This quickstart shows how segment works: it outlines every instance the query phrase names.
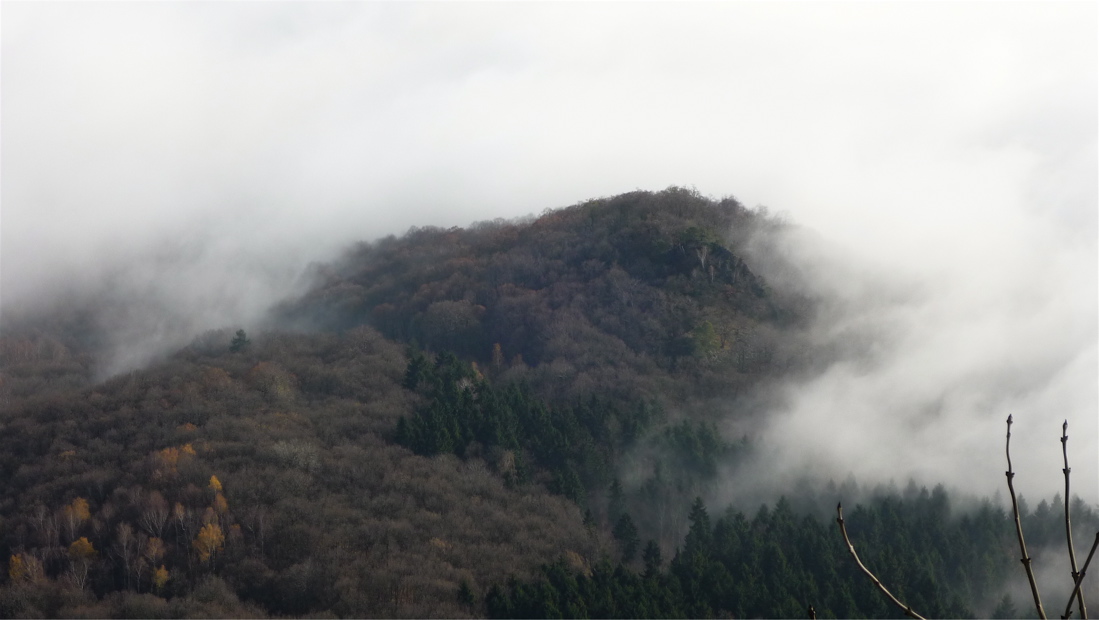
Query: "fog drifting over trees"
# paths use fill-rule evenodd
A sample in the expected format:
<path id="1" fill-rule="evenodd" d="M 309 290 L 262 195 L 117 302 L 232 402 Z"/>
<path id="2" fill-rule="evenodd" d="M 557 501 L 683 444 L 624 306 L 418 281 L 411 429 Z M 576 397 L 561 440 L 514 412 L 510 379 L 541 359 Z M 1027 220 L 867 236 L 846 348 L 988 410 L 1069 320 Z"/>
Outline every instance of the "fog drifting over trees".
<path id="1" fill-rule="evenodd" d="M 756 268 L 777 288 L 796 287 L 823 300 L 813 335 L 829 361 L 767 400 L 768 464 L 793 475 L 811 466 L 862 479 L 944 481 L 987 493 L 1003 485 L 1003 420 L 1014 413 L 1019 491 L 1038 498 L 1061 488 L 1058 430 L 1069 418 L 1075 487 L 1090 503 L 1098 502 L 1096 169 L 1097 48 L 1094 4 L 594 4 L 23 4 L 3 7 L 2 298 L 5 317 L 93 300 L 104 339 L 104 375 L 138 366 L 212 328 L 258 325 L 270 304 L 300 289 L 299 273 L 354 241 L 401 233 L 412 225 L 450 226 L 562 207 L 593 197 L 678 184 L 786 213 L 794 232 L 758 243 L 780 248 L 788 263 Z M 729 481 L 730 498 L 752 490 L 752 476 Z"/>

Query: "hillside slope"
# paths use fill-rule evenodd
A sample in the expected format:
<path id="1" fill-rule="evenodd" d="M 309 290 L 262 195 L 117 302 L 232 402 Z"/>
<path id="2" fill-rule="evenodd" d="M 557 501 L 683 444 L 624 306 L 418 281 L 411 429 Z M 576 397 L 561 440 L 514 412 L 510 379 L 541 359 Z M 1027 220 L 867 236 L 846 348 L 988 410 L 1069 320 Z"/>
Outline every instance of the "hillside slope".
<path id="1" fill-rule="evenodd" d="M 313 292 L 278 309 L 279 323 L 300 332 L 253 334 L 250 346 L 231 353 L 229 331 L 208 333 L 160 364 L 97 384 L 91 379 L 95 358 L 94 308 L 71 308 L 5 332 L 0 349 L 0 511 L 3 555 L 25 568 L 10 575 L 2 605 L 11 615 L 146 615 L 301 614 L 455 616 L 480 610 L 455 596 L 464 586 L 479 594 L 510 577 L 533 576 L 538 566 L 565 557 L 582 569 L 611 551 L 602 497 L 622 451 L 669 423 L 651 414 L 624 439 L 619 421 L 591 438 L 604 468 L 598 476 L 576 462 L 585 484 L 567 494 L 596 512 L 597 521 L 583 522 L 584 509 L 571 502 L 527 445 L 491 446 L 458 456 L 400 447 L 397 424 L 430 403 L 430 395 L 406 389 L 407 345 L 455 353 L 479 365 L 493 385 L 532 385 L 550 410 L 596 395 L 611 408 L 651 410 L 706 383 L 712 392 L 746 386 L 773 367 L 767 336 L 789 319 L 768 297 L 765 285 L 734 252 L 729 230 L 751 226 L 755 216 L 731 200 L 718 203 L 675 189 L 655 194 L 640 192 L 552 212 L 534 221 L 493 223 L 462 230 L 423 229 L 356 248 L 337 264 L 317 269 L 322 278 Z M 698 432 L 711 443 L 709 469 L 719 442 L 712 430 L 687 426 L 667 440 L 669 451 Z M 531 475 L 519 481 L 507 477 L 510 455 L 530 461 Z"/>
<path id="2" fill-rule="evenodd" d="M 753 396 L 805 366 L 811 355 L 801 334 L 815 307 L 805 298 L 771 289 L 746 257 L 748 240 L 781 224 L 730 199 L 718 201 L 675 188 L 595 200 L 526 220 L 442 230 L 427 228 L 357 246 L 332 265 L 317 266 L 311 291 L 272 309 L 268 329 L 234 336 L 234 328 L 209 332 L 149 368 L 96 381 L 98 307 L 68 307 L 4 330 L 0 342 L 0 554 L 8 563 L 0 579 L 0 617 L 414 616 L 421 617 L 596 615 L 660 616 L 797 615 L 814 603 L 822 617 L 894 614 L 854 568 L 820 505 L 833 503 L 836 490 L 797 493 L 752 515 L 704 505 L 722 472 L 752 458 Z M 861 494 L 847 483 L 843 497 L 861 497 L 867 506 L 850 509 L 850 530 L 868 545 L 859 551 L 927 613 L 961 616 L 1014 604 L 998 597 L 1012 561 L 1013 529 L 1005 513 L 987 500 L 970 512 L 954 511 L 943 488 Z M 1028 522 L 1038 545 L 1062 544 L 1056 511 L 1043 501 Z M 1099 515 L 1077 504 L 1079 524 L 1099 527 Z"/>
<path id="3" fill-rule="evenodd" d="M 600 537 L 585 528 L 577 506 L 536 486 L 510 487 L 481 460 L 418 456 L 386 440 L 401 415 L 410 412 L 416 396 L 399 386 L 406 365 L 402 349 L 365 327 L 337 336 L 273 335 L 256 339 L 245 352 L 228 353 L 222 339 L 211 349 L 196 343 L 166 363 L 83 390 L 46 393 L 6 406 L 0 422 L 0 551 L 33 569 L 18 590 L 6 590 L 0 600 L 4 616 L 148 616 L 303 614 L 326 609 L 343 616 L 462 616 L 472 611 L 455 597 L 462 583 L 481 589 L 571 552 L 577 559 L 597 557 Z"/>

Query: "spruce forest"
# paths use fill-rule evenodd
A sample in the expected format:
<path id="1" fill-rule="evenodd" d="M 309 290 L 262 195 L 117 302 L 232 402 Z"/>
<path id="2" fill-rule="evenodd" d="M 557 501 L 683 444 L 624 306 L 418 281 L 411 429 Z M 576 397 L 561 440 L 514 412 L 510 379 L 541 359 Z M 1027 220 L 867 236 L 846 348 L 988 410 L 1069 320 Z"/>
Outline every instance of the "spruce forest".
<path id="1" fill-rule="evenodd" d="M 519 220 L 482 222 L 463 228 L 422 228 L 353 246 L 333 263 L 312 266 L 308 291 L 272 307 L 264 323 L 195 334 L 192 342 L 145 367 L 106 378 L 98 376 L 101 304 L 73 302 L 33 316 L 4 316 L 0 355 L 0 617 L 474 617 L 519 618 L 594 617 L 896 617 L 901 613 L 858 568 L 836 525 L 835 503 L 844 501 L 846 529 L 863 561 L 898 598 L 926 617 L 1036 617 L 1020 562 L 1014 515 L 1004 498 L 960 496 L 943 485 L 871 485 L 832 471 L 832 482 L 779 485 L 766 502 L 729 504 L 727 482 L 741 468 L 771 458 L 755 441 L 759 394 L 824 364 L 830 352 L 815 350 L 807 331 L 821 300 L 769 283 L 754 260 L 782 261 L 761 238 L 789 224 L 760 210 L 675 187 L 598 199 Z M 1019 502 L 1021 522 L 1032 557 L 1066 565 L 1064 497 L 1051 487 L 1048 496 Z M 1068 497 L 1081 565 L 1099 525 L 1099 507 Z M 1099 591 L 1095 565 L 1081 589 L 1086 600 Z M 1060 597 L 1047 605 L 1060 616 Z"/>

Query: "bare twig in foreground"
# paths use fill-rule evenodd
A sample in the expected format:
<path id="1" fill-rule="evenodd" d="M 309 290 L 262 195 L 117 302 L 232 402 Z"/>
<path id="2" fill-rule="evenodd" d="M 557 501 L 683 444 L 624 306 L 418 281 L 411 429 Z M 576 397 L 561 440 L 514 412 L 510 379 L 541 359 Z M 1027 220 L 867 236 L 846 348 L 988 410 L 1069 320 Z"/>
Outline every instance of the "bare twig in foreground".
<path id="1" fill-rule="evenodd" d="M 885 595 L 897 606 L 904 611 L 906 616 L 919 620 L 924 620 L 922 616 L 913 611 L 910 607 L 898 600 L 860 560 L 849 538 L 845 528 L 842 510 L 842 504 L 837 504 L 837 522 L 849 551 L 859 567 L 872 581 L 881 591 Z"/>
<path id="2" fill-rule="evenodd" d="M 1061 617 L 1067 619 L 1071 615 L 1073 602 L 1078 596 L 1082 597 L 1080 590 L 1080 585 L 1085 577 L 1088 566 L 1089 566 L 1099 544 L 1099 532 L 1097 532 L 1093 544 L 1086 560 L 1083 566 L 1078 574 L 1075 578 L 1075 587 L 1066 606 L 1065 614 Z"/>
<path id="3" fill-rule="evenodd" d="M 1068 464 L 1067 457 L 1067 431 L 1068 423 L 1065 419 L 1061 440 L 1063 449 L 1064 465 L 1063 471 L 1065 479 L 1065 494 L 1064 503 L 1066 534 L 1071 566 L 1071 574 L 1075 584 L 1073 595 L 1077 601 L 1080 615 L 1083 620 L 1088 619 L 1086 608 L 1080 587 L 1079 576 L 1073 542 L 1070 515 L 1070 475 L 1071 469 Z"/>
<path id="4" fill-rule="evenodd" d="M 1008 465 L 1008 469 L 1006 473 L 1007 481 L 1012 502 L 1015 524 L 1022 555 L 1021 561 L 1025 568 L 1039 617 L 1043 620 L 1047 618 L 1041 602 L 1031 565 L 1031 560 L 1027 553 L 1024 540 L 1016 495 L 1013 486 L 1013 478 L 1015 474 L 1012 470 L 1010 455 L 1010 443 L 1012 418 L 1010 414 L 1007 419 L 1006 452 Z"/>

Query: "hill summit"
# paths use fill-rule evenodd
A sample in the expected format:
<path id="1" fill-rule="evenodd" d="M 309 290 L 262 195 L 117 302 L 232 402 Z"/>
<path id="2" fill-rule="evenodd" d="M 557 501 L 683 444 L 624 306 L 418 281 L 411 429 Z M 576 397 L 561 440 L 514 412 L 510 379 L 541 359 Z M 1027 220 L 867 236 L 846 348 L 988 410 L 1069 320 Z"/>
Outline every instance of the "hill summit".
<path id="1" fill-rule="evenodd" d="M 713 201 L 687 189 L 672 188 L 659 192 L 640 191 L 586 202 L 524 220 L 482 222 L 465 229 L 413 228 L 406 235 L 358 245 L 334 264 L 316 268 L 313 292 L 278 309 L 279 321 L 310 328 L 341 329 L 368 323 L 390 338 L 437 351 L 448 350 L 479 363 L 531 368 L 539 379 L 575 395 L 607 391 L 630 394 L 676 389 L 674 383 L 695 390 L 709 381 L 707 392 L 725 391 L 747 375 L 759 375 L 790 361 L 777 359 L 779 331 L 798 317 L 780 304 L 745 259 L 744 246 L 755 230 L 775 222 L 731 198 Z"/>

